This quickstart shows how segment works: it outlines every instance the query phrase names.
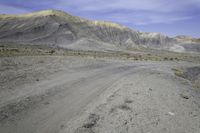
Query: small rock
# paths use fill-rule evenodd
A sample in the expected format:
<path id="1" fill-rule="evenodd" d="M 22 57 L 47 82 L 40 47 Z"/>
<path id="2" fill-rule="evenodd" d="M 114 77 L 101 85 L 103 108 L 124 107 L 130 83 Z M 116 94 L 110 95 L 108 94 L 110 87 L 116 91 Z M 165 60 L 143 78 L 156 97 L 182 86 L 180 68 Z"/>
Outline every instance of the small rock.
<path id="1" fill-rule="evenodd" d="M 189 99 L 189 96 L 188 96 L 184 94 L 180 94 L 181 97 L 185 99 Z"/>
<path id="2" fill-rule="evenodd" d="M 139 92 L 135 92 L 132 94 L 136 95 L 139 95 Z"/>
<path id="3" fill-rule="evenodd" d="M 194 114 L 193 117 L 197 117 L 199 115 Z"/>
<path id="4" fill-rule="evenodd" d="M 61 126 L 60 124 L 60 128 L 64 128 L 64 127 L 63 123 Z"/>
<path id="5" fill-rule="evenodd" d="M 173 116 L 176 115 L 172 112 L 168 112 L 169 115 Z"/>
<path id="6" fill-rule="evenodd" d="M 152 91 L 151 87 L 150 89 L 149 87 L 149 91 Z"/>
<path id="7" fill-rule="evenodd" d="M 51 104 L 48 102 L 43 103 L 46 105 Z"/>

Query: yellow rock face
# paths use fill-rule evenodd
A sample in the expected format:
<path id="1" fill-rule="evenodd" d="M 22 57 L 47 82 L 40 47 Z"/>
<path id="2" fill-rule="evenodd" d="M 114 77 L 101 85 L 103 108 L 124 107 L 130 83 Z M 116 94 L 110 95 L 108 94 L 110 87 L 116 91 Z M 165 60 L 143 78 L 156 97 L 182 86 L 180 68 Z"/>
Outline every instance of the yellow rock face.
<path id="1" fill-rule="evenodd" d="M 92 25 L 93 24 L 96 26 L 102 26 L 111 27 L 123 30 L 123 29 L 127 28 L 126 27 L 119 24 L 110 22 L 102 21 L 92 21 Z"/>
<path id="2" fill-rule="evenodd" d="M 57 16 L 62 18 L 69 19 L 72 21 L 77 22 L 84 22 L 88 24 L 89 25 L 99 26 L 106 27 L 116 28 L 121 30 L 126 29 L 126 27 L 119 24 L 110 22 L 102 21 L 94 21 L 88 20 L 78 17 L 73 16 L 66 13 L 62 11 L 54 10 L 46 10 L 42 11 L 30 13 L 17 15 L 10 15 L 4 14 L 0 15 L 0 19 L 2 20 L 3 19 L 16 18 L 20 19 L 20 18 L 24 19 L 23 18 L 35 17 L 39 17 L 40 15 L 40 17 L 44 16 L 42 17 L 53 15 Z"/>

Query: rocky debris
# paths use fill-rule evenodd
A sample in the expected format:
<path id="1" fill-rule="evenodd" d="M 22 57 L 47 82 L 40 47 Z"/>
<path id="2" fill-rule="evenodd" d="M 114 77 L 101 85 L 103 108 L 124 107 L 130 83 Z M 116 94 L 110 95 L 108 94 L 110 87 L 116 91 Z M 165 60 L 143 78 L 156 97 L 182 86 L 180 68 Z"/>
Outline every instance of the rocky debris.
<path id="1" fill-rule="evenodd" d="M 185 99 L 189 99 L 189 96 L 185 94 L 180 94 L 181 97 Z"/>

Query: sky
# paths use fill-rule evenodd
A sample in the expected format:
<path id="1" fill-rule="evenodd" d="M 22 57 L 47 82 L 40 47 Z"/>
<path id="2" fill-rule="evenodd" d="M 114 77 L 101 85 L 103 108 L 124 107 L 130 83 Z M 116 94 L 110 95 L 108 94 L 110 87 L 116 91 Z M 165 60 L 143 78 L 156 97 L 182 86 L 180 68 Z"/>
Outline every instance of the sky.
<path id="1" fill-rule="evenodd" d="M 200 0 L 0 0 L 0 14 L 18 14 L 31 12 L 50 9 L 61 10 L 69 13 L 73 15 L 93 20 L 102 20 L 114 22 L 127 26 L 135 30 L 146 32 L 159 32 L 169 36 L 184 35 L 194 36 L 192 37 L 200 38 Z"/>

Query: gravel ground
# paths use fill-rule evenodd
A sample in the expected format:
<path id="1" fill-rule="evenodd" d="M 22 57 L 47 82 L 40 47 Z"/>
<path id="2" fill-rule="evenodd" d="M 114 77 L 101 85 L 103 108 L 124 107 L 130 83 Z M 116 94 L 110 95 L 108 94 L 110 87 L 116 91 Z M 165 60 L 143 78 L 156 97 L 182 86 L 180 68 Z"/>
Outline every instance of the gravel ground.
<path id="1" fill-rule="evenodd" d="M 5 133 L 97 133 L 170 133 L 174 132 L 179 133 L 200 133 L 200 94 L 195 91 L 188 80 L 175 76 L 171 68 L 178 67 L 190 67 L 200 65 L 184 62 L 164 62 L 142 61 L 135 61 L 107 59 L 95 59 L 91 58 L 51 56 L 35 57 L 18 57 L 0 58 L 0 126 L 0 132 Z"/>

